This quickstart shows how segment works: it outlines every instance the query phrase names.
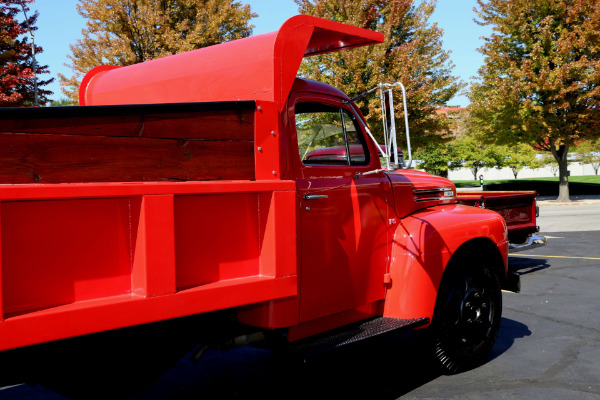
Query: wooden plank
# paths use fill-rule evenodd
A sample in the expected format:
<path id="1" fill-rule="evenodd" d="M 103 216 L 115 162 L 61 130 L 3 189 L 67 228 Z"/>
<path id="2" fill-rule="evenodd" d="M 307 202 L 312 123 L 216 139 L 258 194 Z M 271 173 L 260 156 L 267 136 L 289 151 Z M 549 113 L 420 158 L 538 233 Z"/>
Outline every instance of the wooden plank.
<path id="1" fill-rule="evenodd" d="M 221 103 L 205 103 L 120 106 L 34 108 L 12 109 L 8 110 L 0 108 L 0 132 L 28 133 L 128 137 L 165 138 L 224 140 L 253 140 L 254 130 L 254 102 L 225 102 Z"/>
<path id="2" fill-rule="evenodd" d="M 0 183 L 63 183 L 86 182 L 106 182 L 216 180 L 220 179 L 241 180 L 254 180 L 254 141 L 196 140 L 135 138 L 30 134 L 0 133 Z"/>

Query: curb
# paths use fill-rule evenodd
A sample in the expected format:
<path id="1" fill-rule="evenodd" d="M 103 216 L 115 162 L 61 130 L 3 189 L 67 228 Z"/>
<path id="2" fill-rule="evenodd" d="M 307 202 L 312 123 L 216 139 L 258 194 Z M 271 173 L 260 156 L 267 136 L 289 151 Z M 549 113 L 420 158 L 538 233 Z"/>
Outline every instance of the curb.
<path id="1" fill-rule="evenodd" d="M 568 206 L 589 205 L 600 204 L 600 196 L 596 195 L 585 196 L 583 195 L 578 196 L 571 196 L 571 202 L 559 202 L 555 200 L 553 196 L 537 197 L 537 203 L 540 207 L 547 206 Z"/>

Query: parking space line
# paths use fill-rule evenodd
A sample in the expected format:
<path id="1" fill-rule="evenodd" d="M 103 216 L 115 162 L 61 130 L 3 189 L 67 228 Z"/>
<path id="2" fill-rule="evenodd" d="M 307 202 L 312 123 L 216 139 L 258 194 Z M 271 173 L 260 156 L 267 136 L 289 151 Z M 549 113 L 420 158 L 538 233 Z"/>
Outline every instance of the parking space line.
<path id="1" fill-rule="evenodd" d="M 510 254 L 509 257 L 526 257 L 547 258 L 554 258 L 571 259 L 575 259 L 596 260 L 600 260 L 600 258 L 592 257 L 586 257 L 566 256 L 562 256 L 542 255 L 518 254 Z"/>

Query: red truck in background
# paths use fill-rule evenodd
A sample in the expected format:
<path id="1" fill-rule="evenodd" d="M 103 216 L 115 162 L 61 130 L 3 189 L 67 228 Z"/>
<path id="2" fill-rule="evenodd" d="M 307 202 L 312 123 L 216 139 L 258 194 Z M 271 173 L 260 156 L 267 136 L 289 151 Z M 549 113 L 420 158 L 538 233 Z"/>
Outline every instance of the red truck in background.
<path id="1" fill-rule="evenodd" d="M 540 228 L 536 223 L 536 219 L 539 215 L 539 208 L 536 203 L 537 192 L 533 191 L 474 191 L 464 190 L 457 193 L 458 203 L 472 206 L 490 209 L 499 213 L 505 220 L 507 225 L 509 244 L 509 252 L 517 252 L 532 249 L 546 245 L 546 238 L 538 233 Z"/>
<path id="2" fill-rule="evenodd" d="M 328 85 L 295 77 L 303 57 L 383 42 L 381 33 L 307 16 L 295 16 L 277 31 L 126 67 L 100 66 L 87 73 L 80 87 L 80 107 L 12 109 L 0 110 L 0 206 L 1 242 L 0 351 L 71 337 L 220 310 L 235 311 L 237 322 L 260 331 L 280 333 L 294 348 L 308 352 L 403 328 L 417 328 L 446 372 L 456 372 L 483 363 L 494 343 L 501 319 L 501 288 L 516 287 L 507 270 L 508 242 L 505 218 L 492 210 L 459 204 L 454 184 L 446 179 L 410 169 L 382 168 L 379 156 L 381 149 L 371 138 L 362 115 L 346 94 Z M 318 157 L 319 149 L 342 146 L 343 157 Z"/>

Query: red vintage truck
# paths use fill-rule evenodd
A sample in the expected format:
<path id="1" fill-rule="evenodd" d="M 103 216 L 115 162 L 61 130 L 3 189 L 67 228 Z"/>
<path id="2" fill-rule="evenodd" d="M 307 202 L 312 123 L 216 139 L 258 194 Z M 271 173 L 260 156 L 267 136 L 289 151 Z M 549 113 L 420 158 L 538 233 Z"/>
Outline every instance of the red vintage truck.
<path id="1" fill-rule="evenodd" d="M 449 180 L 409 169 L 382 168 L 378 145 L 371 139 L 362 115 L 345 93 L 324 84 L 295 77 L 303 57 L 383 42 L 380 33 L 307 16 L 295 16 L 277 31 L 126 67 L 97 66 L 84 77 L 80 91 L 80 107 L 12 109 L 0 110 L 0 204 L 1 242 L 0 351 L 61 339 L 221 310 L 233 311 L 237 324 L 281 335 L 298 350 L 308 352 L 403 328 L 418 328 L 442 367 L 452 373 L 479 364 L 486 358 L 495 340 L 501 319 L 501 287 L 515 287 L 507 272 L 508 239 L 505 219 L 497 213 L 483 208 L 458 204 L 456 189 Z M 344 146 L 347 155 L 333 159 L 307 155 L 316 149 Z"/>

